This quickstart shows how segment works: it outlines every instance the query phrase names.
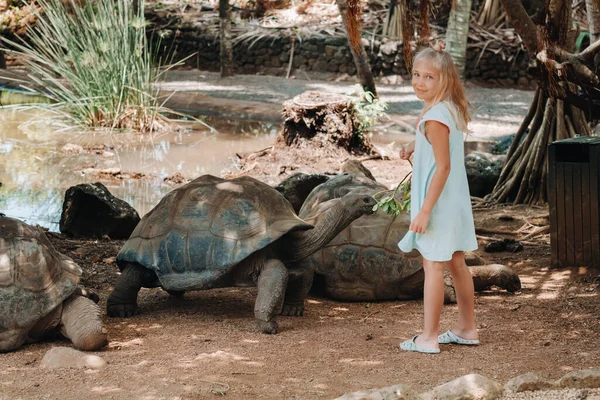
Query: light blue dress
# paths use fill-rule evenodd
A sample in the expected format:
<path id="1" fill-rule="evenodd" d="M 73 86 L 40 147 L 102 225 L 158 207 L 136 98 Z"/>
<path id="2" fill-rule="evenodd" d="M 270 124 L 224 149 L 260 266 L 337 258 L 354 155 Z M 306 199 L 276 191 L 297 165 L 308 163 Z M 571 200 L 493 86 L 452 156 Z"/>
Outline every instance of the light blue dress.
<path id="1" fill-rule="evenodd" d="M 414 249 L 418 250 L 425 259 L 432 261 L 449 261 L 455 251 L 472 251 L 478 248 L 475 231 L 468 184 L 464 161 L 464 134 L 456 126 L 450 110 L 452 106 L 445 103 L 438 103 L 428 110 L 417 124 L 412 181 L 411 186 L 411 221 L 415 218 L 422 206 L 436 168 L 433 148 L 425 136 L 425 121 L 432 120 L 438 121 L 448 126 L 450 133 L 449 140 L 450 160 L 451 164 L 450 173 L 443 190 L 431 213 L 429 223 L 424 234 L 419 234 L 409 231 L 399 243 L 399 247 L 403 252 L 408 253 Z"/>

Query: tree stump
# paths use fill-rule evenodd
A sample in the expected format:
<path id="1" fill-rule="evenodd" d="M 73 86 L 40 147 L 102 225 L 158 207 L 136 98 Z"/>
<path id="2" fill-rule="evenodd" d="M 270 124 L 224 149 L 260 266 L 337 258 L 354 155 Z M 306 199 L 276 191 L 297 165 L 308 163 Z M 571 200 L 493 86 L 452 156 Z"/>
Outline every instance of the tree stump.
<path id="1" fill-rule="evenodd" d="M 288 146 L 295 147 L 304 146 L 308 143 L 318 147 L 340 147 L 352 154 L 359 155 L 372 155 L 377 153 L 367 137 L 361 132 L 358 113 L 353 104 L 348 97 L 338 94 L 313 91 L 307 91 L 284 103 L 283 108 L 284 126 L 278 140 Z"/>

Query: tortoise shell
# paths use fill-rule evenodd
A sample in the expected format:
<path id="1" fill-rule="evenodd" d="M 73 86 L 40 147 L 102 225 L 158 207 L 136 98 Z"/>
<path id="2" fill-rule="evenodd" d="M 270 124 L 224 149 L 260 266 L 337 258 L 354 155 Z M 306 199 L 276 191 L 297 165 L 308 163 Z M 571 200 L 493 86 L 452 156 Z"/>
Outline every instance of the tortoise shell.
<path id="1" fill-rule="evenodd" d="M 358 301 L 396 299 L 401 299 L 403 295 L 398 288 L 402 286 L 407 288 L 406 298 L 413 298 L 414 294 L 410 291 L 412 286 L 406 283 L 422 269 L 417 257 L 407 257 L 397 246 L 398 242 L 406 232 L 410 224 L 410 216 L 405 212 L 396 217 L 381 211 L 357 219 L 318 252 L 311 256 L 311 264 L 315 269 L 316 274 L 325 276 L 327 294 L 336 299 Z M 350 192 L 372 195 L 378 192 L 389 190 L 388 188 L 362 175 L 344 174 L 331 179 L 315 188 L 304 203 L 298 215 L 308 222 L 316 224 L 328 209 L 334 205 L 340 197 Z"/>
<path id="2" fill-rule="evenodd" d="M 40 319 L 48 314 L 76 291 L 82 272 L 79 266 L 69 258 L 56 251 L 43 232 L 16 219 L 5 217 L 0 217 L 0 349 L 3 349 L 3 342 L 25 335 Z"/>
<path id="3" fill-rule="evenodd" d="M 235 266 L 250 255 L 274 242 L 286 233 L 297 230 L 311 229 L 312 225 L 306 223 L 297 216 L 289 202 L 274 188 L 251 177 L 244 177 L 228 180 L 209 175 L 204 175 L 170 192 L 148 213 L 144 216 L 117 256 L 117 263 L 122 270 L 128 262 L 137 263 L 155 272 L 164 288 L 168 290 L 183 290 L 206 289 L 227 285 Z"/>

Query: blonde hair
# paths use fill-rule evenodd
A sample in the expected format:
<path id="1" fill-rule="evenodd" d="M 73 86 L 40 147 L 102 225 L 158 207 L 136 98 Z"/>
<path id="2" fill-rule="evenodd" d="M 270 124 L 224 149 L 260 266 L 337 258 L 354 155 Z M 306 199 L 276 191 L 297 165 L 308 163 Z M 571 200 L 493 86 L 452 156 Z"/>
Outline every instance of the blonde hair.
<path id="1" fill-rule="evenodd" d="M 464 88 L 452 58 L 450 54 L 444 51 L 446 45 L 439 40 L 433 47 L 426 48 L 420 51 L 414 58 L 413 65 L 419 60 L 423 60 L 431 64 L 439 71 L 440 79 L 440 86 L 439 91 L 430 104 L 434 105 L 441 102 L 448 102 L 452 105 L 451 109 L 457 128 L 463 132 L 468 132 L 468 124 L 471 120 L 471 116 L 469 110 L 472 106 L 466 96 Z"/>

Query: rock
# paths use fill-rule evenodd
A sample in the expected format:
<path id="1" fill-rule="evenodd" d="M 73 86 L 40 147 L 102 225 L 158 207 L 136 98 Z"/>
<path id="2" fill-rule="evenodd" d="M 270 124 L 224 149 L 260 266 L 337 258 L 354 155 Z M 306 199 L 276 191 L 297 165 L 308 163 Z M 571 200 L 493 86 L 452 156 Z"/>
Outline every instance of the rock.
<path id="1" fill-rule="evenodd" d="M 470 195 L 477 197 L 483 197 L 488 194 L 491 193 L 499 177 L 505 158 L 505 156 L 492 154 L 478 151 L 474 151 L 465 157 L 465 164 L 469 185 Z"/>
<path id="2" fill-rule="evenodd" d="M 369 392 L 367 391 L 359 391 L 345 394 L 335 400 L 418 400 L 420 397 L 405 385 L 399 384 Z"/>
<path id="3" fill-rule="evenodd" d="M 517 86 L 521 88 L 528 88 L 530 85 L 530 81 L 526 77 L 522 76 L 518 78 L 517 82 Z"/>
<path id="4" fill-rule="evenodd" d="M 398 48 L 399 42 L 395 41 L 391 41 L 381 45 L 380 50 L 384 55 L 394 55 L 398 52 Z"/>
<path id="5" fill-rule="evenodd" d="M 487 377 L 477 374 L 470 374 L 458 378 L 445 384 L 439 386 L 428 392 L 421 395 L 422 400 L 491 400 L 500 398 L 503 393 L 503 389 L 501 385 Z"/>
<path id="6" fill-rule="evenodd" d="M 163 179 L 164 182 L 173 184 L 178 185 L 184 184 L 189 182 L 190 180 L 185 178 L 180 172 L 176 172 L 171 175 Z"/>
<path id="7" fill-rule="evenodd" d="M 389 76 L 382 77 L 380 80 L 381 83 L 384 84 L 394 85 L 402 83 L 404 79 L 399 75 L 387 75 Z"/>
<path id="8" fill-rule="evenodd" d="M 501 252 L 506 251 L 514 253 L 523 250 L 523 245 L 520 241 L 513 239 L 507 238 L 503 238 L 505 239 L 492 241 L 486 244 L 483 251 L 490 253 L 495 252 Z"/>
<path id="9" fill-rule="evenodd" d="M 67 347 L 54 347 L 47 351 L 41 362 L 41 367 L 46 369 L 63 368 L 82 368 L 99 369 L 103 368 L 108 364 L 100 356 L 92 355 Z"/>
<path id="10" fill-rule="evenodd" d="M 140 220 L 138 213 L 126 202 L 113 196 L 103 184 L 98 182 L 91 184 L 82 184 L 69 188 L 66 192 L 59 226 L 62 233 L 77 238 L 100 238 L 106 235 L 113 239 L 123 239 L 129 237 Z"/>
<path id="11" fill-rule="evenodd" d="M 580 388 L 600 388 L 600 370 L 579 370 L 567 374 L 560 379 L 557 383 L 562 388 L 573 388 L 577 389 Z"/>
<path id="12" fill-rule="evenodd" d="M 536 373 L 531 372 L 516 377 L 507 382 L 504 386 L 505 391 L 515 393 L 527 391 L 544 390 L 554 389 L 558 387 L 556 383 L 543 377 Z"/>
<path id="13" fill-rule="evenodd" d="M 70 143 L 68 143 L 61 148 L 62 152 L 70 154 L 80 154 L 84 152 L 84 150 L 82 146 Z"/>

